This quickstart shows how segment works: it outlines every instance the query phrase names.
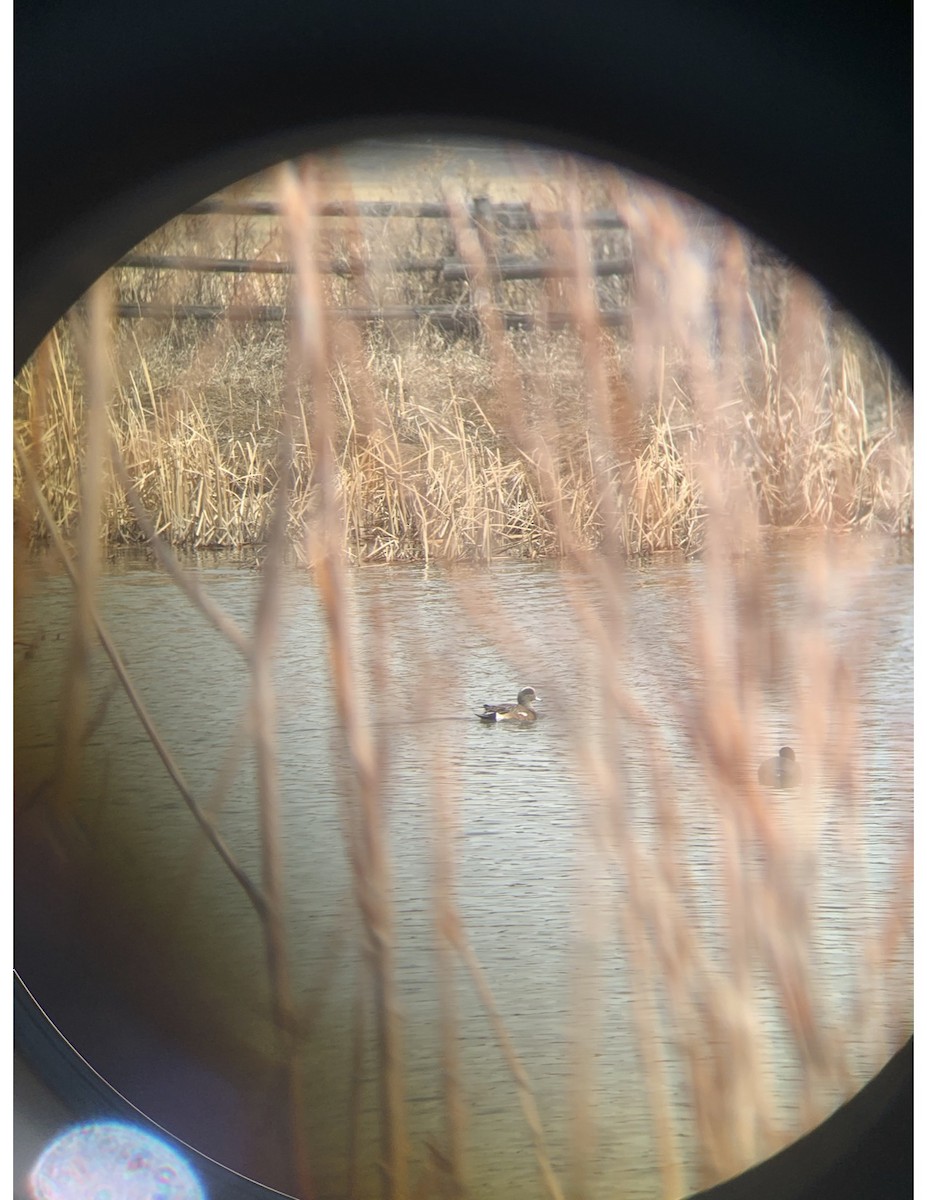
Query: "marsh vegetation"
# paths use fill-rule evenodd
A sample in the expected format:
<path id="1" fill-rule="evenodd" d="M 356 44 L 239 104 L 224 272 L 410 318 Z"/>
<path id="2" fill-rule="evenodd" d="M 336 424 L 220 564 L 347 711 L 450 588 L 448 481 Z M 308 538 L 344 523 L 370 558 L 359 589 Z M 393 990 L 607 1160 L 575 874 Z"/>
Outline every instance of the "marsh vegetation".
<path id="1" fill-rule="evenodd" d="M 451 219 L 325 217 L 293 247 L 285 218 L 208 214 L 180 217 L 140 249 L 147 253 L 295 262 L 312 236 L 312 257 L 294 286 L 311 287 L 324 310 L 449 303 L 476 313 L 479 330 L 459 336 L 420 321 L 364 326 L 329 318 L 323 334 L 324 380 L 292 366 L 293 328 L 278 322 L 120 321 L 108 349 L 108 433 L 160 535 L 175 546 L 237 548 L 266 542 L 275 499 L 286 488 L 289 539 L 297 551 L 317 493 L 319 406 L 323 403 L 346 554 L 355 562 L 534 559 L 605 546 L 632 556 L 702 548 L 709 500 L 701 473 L 707 458 L 714 463 L 722 506 L 752 505 L 759 526 L 907 533 L 912 528 L 912 450 L 905 395 L 889 363 L 811 283 L 739 232 L 599 169 L 572 165 L 559 180 L 521 179 L 521 194 L 537 217 L 537 229 L 474 228 L 463 192 L 452 195 Z M 79 510 L 79 460 L 86 398 L 80 357 L 87 332 L 77 317 L 57 328 L 17 385 L 18 429 L 61 530 L 73 529 Z M 105 285 L 112 300 L 207 303 L 221 310 L 249 304 L 286 307 L 295 276 L 120 268 Z M 147 537 L 120 481 L 109 474 L 101 511 L 101 535 L 112 544 L 134 544 Z M 572 274 L 537 280 L 492 280 L 491 271 L 514 256 L 564 264 Z M 398 271 L 396 263 L 462 261 L 468 278 L 446 283 L 441 271 Z M 625 228 L 585 231 L 580 216 L 607 207 Z M 594 277 L 591 262 L 630 258 L 634 276 Z M 626 305 L 633 329 L 606 329 L 598 313 Z M 528 312 L 537 322 L 531 331 L 505 330 L 501 313 Z M 281 481 L 278 436 L 288 411 L 287 479 Z M 381 188 L 407 199 L 414 184 L 399 177 Z M 336 199 L 350 202 L 349 181 L 333 177 Z M 343 264 L 347 276 L 320 274 L 315 265 Z M 26 519 L 32 536 L 48 538 L 42 519 Z M 430 200 L 449 200 L 436 178 Z M 571 327 L 552 327 L 552 317 L 565 314 Z M 553 219 L 571 213 L 575 230 Z"/>

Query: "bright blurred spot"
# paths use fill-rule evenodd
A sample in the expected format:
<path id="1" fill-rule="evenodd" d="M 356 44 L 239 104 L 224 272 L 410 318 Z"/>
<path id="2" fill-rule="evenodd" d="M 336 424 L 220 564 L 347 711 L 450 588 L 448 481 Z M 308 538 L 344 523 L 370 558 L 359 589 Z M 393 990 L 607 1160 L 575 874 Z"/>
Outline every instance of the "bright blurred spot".
<path id="1" fill-rule="evenodd" d="M 55 1139 L 43 1153 L 33 1169 L 30 1182 L 34 1200 L 206 1200 L 206 1194 L 192 1170 L 178 1153 L 163 1140 L 132 1125 L 118 1122 L 96 1122 L 73 1128 Z"/>

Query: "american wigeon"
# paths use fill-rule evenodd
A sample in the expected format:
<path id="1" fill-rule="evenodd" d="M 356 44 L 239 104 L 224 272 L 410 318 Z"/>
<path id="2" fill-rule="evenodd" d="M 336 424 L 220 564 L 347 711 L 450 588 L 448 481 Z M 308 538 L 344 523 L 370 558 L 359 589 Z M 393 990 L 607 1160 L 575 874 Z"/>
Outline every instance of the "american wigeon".
<path id="1" fill-rule="evenodd" d="M 537 714 L 533 706 L 539 698 L 532 687 L 526 687 L 519 691 L 516 704 L 483 704 L 484 711 L 477 714 L 481 720 L 486 722 L 509 721 L 528 723 L 537 721 Z"/>
<path id="2" fill-rule="evenodd" d="M 789 747 L 782 747 L 777 756 L 766 760 L 759 767 L 758 778 L 761 785 L 780 789 L 793 788 L 799 785 L 801 778 L 801 772 L 796 760 L 795 752 Z"/>

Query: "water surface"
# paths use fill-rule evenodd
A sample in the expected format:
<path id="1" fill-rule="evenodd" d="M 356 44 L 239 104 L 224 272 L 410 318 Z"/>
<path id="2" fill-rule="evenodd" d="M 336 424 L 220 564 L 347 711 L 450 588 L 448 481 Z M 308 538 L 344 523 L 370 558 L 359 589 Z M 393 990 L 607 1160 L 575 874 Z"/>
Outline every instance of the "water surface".
<path id="1" fill-rule="evenodd" d="M 629 833 L 645 855 L 659 856 L 664 840 L 644 730 L 611 707 L 602 684 L 614 671 L 659 730 L 679 822 L 677 854 L 694 884 L 680 899 L 707 962 L 725 971 L 732 918 L 725 897 L 725 826 L 687 722 L 703 696 L 700 650 L 691 619 L 710 598 L 705 563 L 677 561 L 624 571 L 620 603 L 569 566 L 506 563 L 492 568 L 366 568 L 351 572 L 347 605 L 357 630 L 355 695 L 388 764 L 384 782 L 393 870 L 397 961 L 410 1137 L 417 1172 L 440 1160 L 444 1129 L 434 918 L 435 797 L 452 798 L 456 896 L 468 935 L 532 1085 L 555 1168 L 570 1173 L 571 1089 L 586 970 L 595 983 L 595 1069 L 588 1083 L 595 1140 L 587 1176 L 591 1196 L 660 1194 L 657 1155 L 633 1002 L 640 979 L 619 913 L 630 888 L 625 870 L 595 839 L 598 809 L 587 754 L 595 752 L 619 778 Z M 147 1021 L 155 1004 L 174 1005 L 183 1055 L 160 1057 L 137 1032 L 104 1027 L 76 1007 L 61 1023 L 83 1053 L 157 1118 L 242 1171 L 271 1172 L 255 1147 L 271 1135 L 271 1033 L 262 930 L 247 899 L 203 841 L 122 692 L 111 693 L 87 744 L 78 805 L 81 849 L 69 851 L 91 896 L 82 926 L 107 942 L 104 973 Z M 858 697 L 854 759 L 860 804 L 847 794 L 845 764 L 823 762 L 814 791 L 769 796 L 770 813 L 789 840 L 809 910 L 816 1019 L 839 1034 L 849 1078 L 818 1081 L 819 1117 L 881 1066 L 910 1030 L 912 974 L 909 926 L 891 971 L 872 976 L 868 946 L 892 911 L 913 824 L 913 610 L 911 562 L 891 551 L 865 568 L 850 554 L 812 595 L 794 549 L 772 554 L 768 597 L 785 629 L 811 624 L 852 664 Z M 360 1068 L 363 1144 L 360 1195 L 378 1191 L 377 1094 L 372 1018 L 357 1001 L 364 962 L 345 846 L 345 806 L 356 786 L 332 691 L 325 623 L 310 575 L 295 569 L 286 574 L 275 668 L 282 836 L 290 962 L 303 1030 L 310 1142 L 320 1196 L 344 1194 L 352 1076 Z M 161 732 L 200 803 L 215 806 L 215 820 L 240 865 L 259 881 L 262 863 L 253 756 L 247 738 L 249 679 L 245 662 L 145 559 L 128 556 L 109 564 L 100 583 L 100 609 Z M 534 1197 L 542 1192 L 516 1086 L 479 999 L 461 967 L 456 974 L 457 1045 L 467 1110 L 467 1178 L 475 1196 Z M 70 582 L 52 569 L 39 576 L 21 611 L 15 698 L 17 798 L 39 797 L 18 824 L 32 830 L 54 761 L 72 599 Z M 60 911 L 52 906 L 54 870 L 40 881 L 32 842 L 17 881 L 31 948 L 23 952 L 38 977 L 76 970 L 62 944 L 80 937 L 82 915 L 71 873 Z M 754 1012 L 769 1047 L 764 1084 L 783 1135 L 800 1129 L 805 1072 L 772 983 L 764 989 L 759 971 Z M 801 748 L 802 645 L 786 650 L 757 710 L 756 762 L 788 743 Z M 263 576 L 227 559 L 202 556 L 189 567 L 243 628 L 251 626 Z M 695 1132 L 686 1104 L 685 1071 L 668 1032 L 655 1051 L 666 1067 L 687 1187 L 697 1186 Z M 541 720 L 525 730 L 483 725 L 474 716 L 484 701 L 507 701 L 528 682 L 541 694 Z M 576 612 L 621 630 L 605 663 Z M 113 675 L 99 650 L 92 666 L 92 706 L 103 702 Z M 671 1030 L 671 1005 L 658 988 L 651 1019 Z M 57 950 L 40 940 L 67 911 Z M 745 850 L 744 871 L 761 870 L 760 856 Z M 826 617 L 813 614 L 815 594 L 826 599 Z M 364 1050 L 352 1058 L 361 1026 Z"/>

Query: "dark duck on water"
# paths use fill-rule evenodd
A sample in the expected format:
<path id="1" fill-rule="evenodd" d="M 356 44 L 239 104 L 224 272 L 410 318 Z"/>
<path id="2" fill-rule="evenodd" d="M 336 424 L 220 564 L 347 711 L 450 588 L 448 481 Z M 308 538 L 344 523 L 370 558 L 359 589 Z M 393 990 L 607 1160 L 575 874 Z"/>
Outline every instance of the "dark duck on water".
<path id="1" fill-rule="evenodd" d="M 512 722 L 529 723 L 536 721 L 538 715 L 533 706 L 540 699 L 532 687 L 527 687 L 518 692 L 516 704 L 483 704 L 483 711 L 477 714 L 481 721 L 488 722 L 508 721 Z"/>

